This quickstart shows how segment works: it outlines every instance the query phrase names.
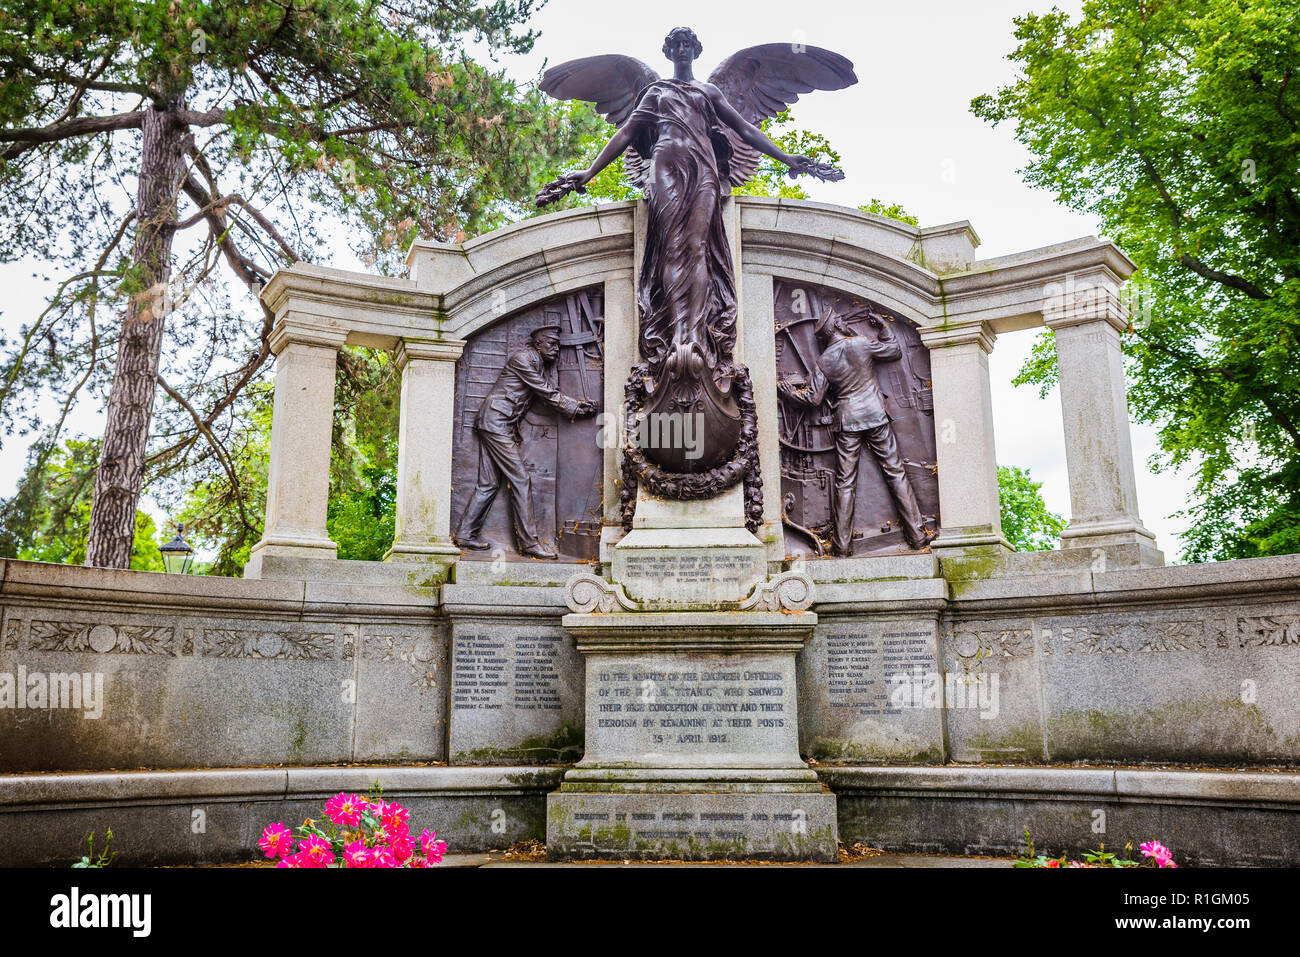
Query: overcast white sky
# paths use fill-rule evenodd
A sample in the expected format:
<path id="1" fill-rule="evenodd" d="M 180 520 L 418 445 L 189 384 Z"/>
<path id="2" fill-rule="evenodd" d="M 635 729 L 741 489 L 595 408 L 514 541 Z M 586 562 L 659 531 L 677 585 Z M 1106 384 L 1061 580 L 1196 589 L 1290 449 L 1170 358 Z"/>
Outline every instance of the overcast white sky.
<path id="1" fill-rule="evenodd" d="M 832 49 L 853 60 L 860 83 L 844 91 L 809 95 L 793 108 L 799 126 L 825 134 L 842 155 L 845 181 L 807 186 L 814 199 L 854 206 L 874 198 L 900 203 L 926 226 L 968 219 L 983 242 L 976 255 L 988 258 L 1100 232 L 1095 220 L 1057 205 L 1049 194 L 1027 188 L 1017 172 L 1028 160 L 1007 126 L 993 129 L 969 113 L 970 99 L 1012 79 L 1013 16 L 1049 9 L 1051 0 L 930 0 L 926 3 L 830 0 L 802 5 L 766 0 L 727 3 L 674 0 L 635 5 L 599 0 L 551 0 L 533 21 L 541 35 L 532 54 L 500 61 L 521 82 L 535 77 L 543 66 L 594 53 L 627 53 L 665 72 L 669 68 L 660 51 L 663 37 L 674 25 L 692 26 L 705 46 L 696 71 L 703 77 L 724 57 L 745 45 L 796 40 Z M 1033 331 L 1000 337 L 990 361 L 999 463 L 1029 467 L 1053 510 L 1070 517 L 1059 399 L 1054 392 L 1041 401 L 1033 388 L 1013 388 L 1009 383 L 1029 350 Z M 1185 506 L 1191 483 L 1185 476 L 1151 474 L 1145 462 L 1156 447 L 1151 429 L 1133 426 L 1141 515 L 1170 560 L 1176 556 L 1182 522 L 1167 516 Z M 11 331 L 39 310 L 42 291 L 29 280 L 31 268 L 0 267 L 0 324 Z M 10 438 L 0 456 L 0 495 L 11 494 L 23 467 L 22 442 Z M 73 427 L 94 435 L 100 427 L 98 410 L 84 409 Z M 1057 0 L 1055 5 L 1076 14 L 1081 3 Z M 357 268 L 348 255 L 337 264 Z"/>

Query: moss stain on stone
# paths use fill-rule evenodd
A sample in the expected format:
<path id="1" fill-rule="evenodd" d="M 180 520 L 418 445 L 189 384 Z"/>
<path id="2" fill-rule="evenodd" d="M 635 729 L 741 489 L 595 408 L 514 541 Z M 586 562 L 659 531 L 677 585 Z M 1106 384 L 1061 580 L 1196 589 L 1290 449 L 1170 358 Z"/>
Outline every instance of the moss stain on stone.
<path id="1" fill-rule="evenodd" d="M 895 763 L 914 764 L 928 764 L 943 763 L 945 759 L 941 748 L 934 746 L 917 751 L 901 748 L 891 748 L 854 741 L 828 738 L 816 738 L 809 746 L 808 755 L 819 762 L 826 763 L 883 765 Z"/>
<path id="2" fill-rule="evenodd" d="M 525 738 L 518 745 L 501 748 L 487 747 L 457 753 L 452 760 L 452 764 L 489 764 L 522 760 L 558 763 L 574 762 L 581 758 L 585 743 L 584 730 L 581 726 L 566 723 L 550 734 Z"/>
<path id="3" fill-rule="evenodd" d="M 1147 710 L 1102 711 L 1091 709 L 1064 711 L 1049 717 L 1049 740 L 1054 760 L 1112 760 L 1200 762 L 1266 760 L 1283 755 L 1282 743 L 1257 706 L 1243 703 L 1239 698 L 1224 696 L 1210 699 L 1178 700 Z"/>
<path id="4" fill-rule="evenodd" d="M 966 750 L 979 752 L 982 759 L 997 759 L 1001 757 L 1017 760 L 1044 761 L 1042 729 L 1033 724 L 1023 724 L 995 735 L 985 727 L 964 741 L 953 742 L 954 751 Z"/>

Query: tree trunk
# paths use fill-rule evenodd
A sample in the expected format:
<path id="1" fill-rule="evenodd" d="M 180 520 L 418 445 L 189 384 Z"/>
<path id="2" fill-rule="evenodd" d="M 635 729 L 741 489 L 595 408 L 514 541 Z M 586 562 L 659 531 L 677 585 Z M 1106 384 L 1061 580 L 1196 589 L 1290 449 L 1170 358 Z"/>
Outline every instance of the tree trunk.
<path id="1" fill-rule="evenodd" d="M 133 259 L 143 290 L 129 301 L 123 322 L 95 483 L 85 565 L 126 569 L 130 565 L 149 434 L 165 320 L 169 301 L 167 294 L 178 190 L 184 175 L 188 127 L 177 119 L 174 105 L 167 108 L 151 107 L 145 112 Z"/>

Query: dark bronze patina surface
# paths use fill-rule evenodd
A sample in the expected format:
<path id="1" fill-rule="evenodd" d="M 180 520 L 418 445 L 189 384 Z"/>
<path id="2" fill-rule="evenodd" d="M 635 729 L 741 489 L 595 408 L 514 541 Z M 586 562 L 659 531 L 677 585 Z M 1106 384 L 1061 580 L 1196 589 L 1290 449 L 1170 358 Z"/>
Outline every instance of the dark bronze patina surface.
<path id="1" fill-rule="evenodd" d="M 588 169 L 563 174 L 536 197 L 542 206 L 584 186 L 621 153 L 631 181 L 644 191 L 648 212 L 646 244 L 638 291 L 641 364 L 635 367 L 627 385 L 628 425 L 624 481 L 676 499 L 706 498 L 744 479 L 749 523 L 754 528 L 761 519 L 761 491 L 752 396 L 747 373 L 732 357 L 736 338 L 736 280 L 723 217 L 723 201 L 733 187 L 750 179 L 763 153 L 789 166 L 791 175 L 806 174 L 829 180 L 844 176 L 838 169 L 781 151 L 755 124 L 780 113 L 807 91 L 841 89 L 857 81 L 849 61 L 827 50 L 799 44 L 769 44 L 745 49 L 724 60 L 705 83 L 694 78 L 692 64 L 703 48 L 693 31 L 680 27 L 670 32 L 662 49 L 675 68 L 667 80 L 636 58 L 608 55 L 570 61 L 547 71 L 541 89 L 557 98 L 588 100 L 619 129 Z M 703 447 L 689 450 L 683 443 L 641 446 L 637 424 L 644 417 L 694 415 Z"/>
<path id="2" fill-rule="evenodd" d="M 913 324 L 875 303 L 824 287 L 778 280 L 775 285 L 778 378 L 782 381 L 779 408 L 783 507 L 787 552 L 816 555 L 885 554 L 924 549 L 938 532 L 937 457 L 929 356 Z"/>
<path id="3" fill-rule="evenodd" d="M 603 453 L 598 437 L 600 423 L 593 417 L 603 395 L 603 287 L 596 286 L 547 301 L 496 323 L 471 337 L 457 367 L 454 434 L 452 507 L 455 535 L 465 558 L 490 560 L 532 557 L 584 560 L 597 557 L 602 513 Z M 557 345 L 553 362 L 538 353 L 533 341 L 535 331 L 553 326 Z"/>

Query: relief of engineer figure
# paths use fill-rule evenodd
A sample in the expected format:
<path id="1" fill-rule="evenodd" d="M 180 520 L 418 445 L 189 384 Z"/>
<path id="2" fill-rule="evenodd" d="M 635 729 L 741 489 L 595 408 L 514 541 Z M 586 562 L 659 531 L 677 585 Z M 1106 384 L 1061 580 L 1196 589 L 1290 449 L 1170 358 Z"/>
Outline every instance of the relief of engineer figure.
<path id="1" fill-rule="evenodd" d="M 593 415 L 598 410 L 594 402 L 572 398 L 558 390 L 555 362 L 560 346 L 560 327 L 546 325 L 531 332 L 531 344 L 511 355 L 481 406 L 473 424 L 479 448 L 477 485 L 460 519 L 454 539 L 462 547 L 477 550 L 491 548 L 491 543 L 480 538 L 483 523 L 503 482 L 507 487 L 516 546 L 521 554 L 540 559 L 555 559 L 558 555 L 540 541 L 531 499 L 530 478 L 522 458 L 519 425 L 536 399 L 571 419 Z"/>
<path id="2" fill-rule="evenodd" d="M 782 395 L 793 402 L 816 408 L 830 393 L 835 397 L 833 425 L 836 450 L 835 494 L 832 503 L 833 532 L 832 545 L 835 555 L 850 555 L 856 491 L 860 455 L 864 445 L 873 453 L 899 513 L 901 530 L 910 548 L 923 549 L 937 534 L 924 528 L 917 500 L 907 475 L 874 370 L 874 363 L 900 359 L 902 352 L 898 341 L 879 318 L 869 315 L 867 321 L 877 330 L 878 340 L 856 334 L 843 318 L 830 309 L 818 320 L 815 331 L 824 348 L 809 383 L 798 387 L 784 380 L 777 385 Z"/>

